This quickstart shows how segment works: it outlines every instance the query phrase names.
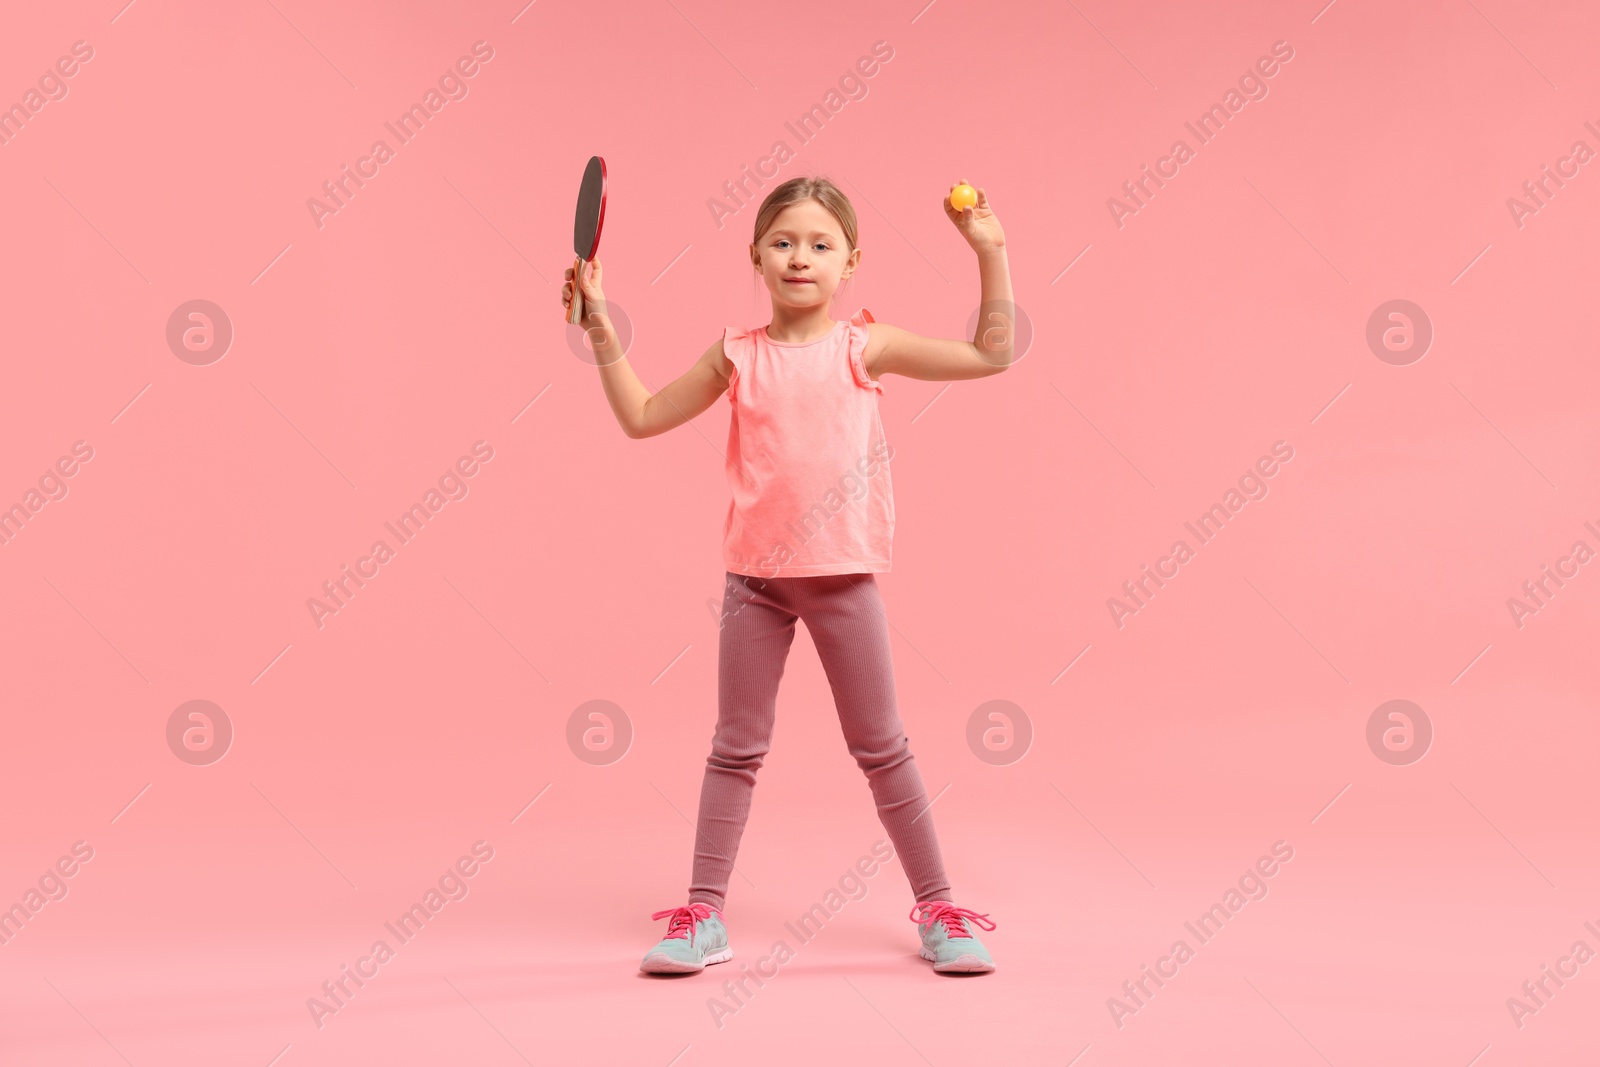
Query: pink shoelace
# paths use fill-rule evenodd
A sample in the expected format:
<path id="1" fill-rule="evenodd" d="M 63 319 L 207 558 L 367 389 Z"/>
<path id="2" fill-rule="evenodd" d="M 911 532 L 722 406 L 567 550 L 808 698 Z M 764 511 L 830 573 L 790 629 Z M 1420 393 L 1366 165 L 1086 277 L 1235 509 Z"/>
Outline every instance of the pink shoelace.
<path id="1" fill-rule="evenodd" d="M 713 912 L 712 906 L 697 902 L 691 904 L 653 913 L 652 920 L 669 919 L 667 934 L 666 939 L 686 939 L 692 944 L 696 921 L 708 918 Z"/>
<path id="2" fill-rule="evenodd" d="M 995 930 L 996 924 L 988 920 L 987 914 L 980 914 L 965 908 L 961 908 L 947 902 L 919 902 L 912 910 L 909 917 L 919 925 L 936 921 L 941 922 L 948 938 L 969 938 L 973 936 L 965 924 L 969 920 L 987 930 Z"/>

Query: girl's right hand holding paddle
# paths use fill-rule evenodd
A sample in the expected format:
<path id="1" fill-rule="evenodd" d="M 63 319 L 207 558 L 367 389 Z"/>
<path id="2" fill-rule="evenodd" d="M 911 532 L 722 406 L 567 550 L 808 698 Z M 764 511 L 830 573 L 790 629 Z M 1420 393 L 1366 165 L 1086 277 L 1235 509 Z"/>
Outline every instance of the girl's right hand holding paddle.
<path id="1" fill-rule="evenodd" d="M 597 258 L 585 264 L 587 268 L 577 280 L 582 297 L 584 315 L 579 325 L 586 330 L 598 327 L 604 328 L 609 322 L 602 286 L 603 271 L 601 263 Z M 569 267 L 565 269 L 561 298 L 564 309 L 571 309 L 575 267 Z"/>

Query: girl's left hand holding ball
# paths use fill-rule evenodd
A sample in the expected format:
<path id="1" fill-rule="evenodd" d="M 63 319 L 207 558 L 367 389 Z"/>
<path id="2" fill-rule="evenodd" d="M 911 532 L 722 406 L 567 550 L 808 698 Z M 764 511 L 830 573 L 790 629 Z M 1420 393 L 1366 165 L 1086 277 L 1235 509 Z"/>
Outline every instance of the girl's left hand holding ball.
<path id="1" fill-rule="evenodd" d="M 959 183 L 952 185 L 943 205 L 947 215 L 974 249 L 980 252 L 997 250 L 1004 247 L 1005 237 L 997 218 L 991 209 L 985 192 L 981 187 L 976 189 L 976 201 L 974 205 L 956 208 L 953 203 L 971 199 L 970 195 L 958 196 L 958 192 L 965 194 L 966 179 L 961 179 Z"/>

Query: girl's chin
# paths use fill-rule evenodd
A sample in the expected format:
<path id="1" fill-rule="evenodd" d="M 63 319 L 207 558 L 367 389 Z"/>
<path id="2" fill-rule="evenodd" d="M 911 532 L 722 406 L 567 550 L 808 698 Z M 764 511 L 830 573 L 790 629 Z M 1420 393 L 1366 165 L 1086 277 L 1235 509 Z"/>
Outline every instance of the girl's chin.
<path id="1" fill-rule="evenodd" d="M 816 284 L 797 285 L 781 283 L 779 293 L 787 300 L 792 303 L 808 305 L 827 302 L 825 298 Z"/>

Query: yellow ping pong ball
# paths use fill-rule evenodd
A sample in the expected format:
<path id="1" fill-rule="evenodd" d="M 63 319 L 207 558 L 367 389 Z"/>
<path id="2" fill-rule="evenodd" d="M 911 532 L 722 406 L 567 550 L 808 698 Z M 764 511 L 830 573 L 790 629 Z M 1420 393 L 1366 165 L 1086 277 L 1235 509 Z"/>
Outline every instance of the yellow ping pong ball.
<path id="1" fill-rule="evenodd" d="M 950 204 L 955 211 L 960 212 L 969 207 L 976 207 L 978 199 L 977 192 L 972 186 L 965 184 L 960 184 L 953 189 L 950 195 Z"/>

